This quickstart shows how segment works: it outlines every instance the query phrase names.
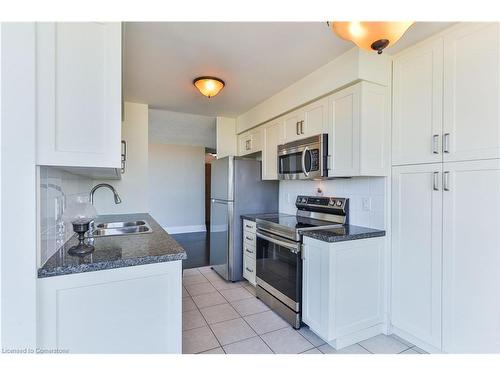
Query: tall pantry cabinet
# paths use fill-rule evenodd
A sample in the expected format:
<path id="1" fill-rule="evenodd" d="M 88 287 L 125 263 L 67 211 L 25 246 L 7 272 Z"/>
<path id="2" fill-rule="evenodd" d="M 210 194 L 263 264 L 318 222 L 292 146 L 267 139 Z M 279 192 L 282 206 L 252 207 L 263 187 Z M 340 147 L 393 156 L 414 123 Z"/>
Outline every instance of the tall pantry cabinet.
<path id="1" fill-rule="evenodd" d="M 431 350 L 453 353 L 500 353 L 500 301 L 497 288 L 500 283 L 500 107 L 500 29 L 499 23 L 472 23 L 458 25 L 395 56 L 393 67 L 393 118 L 392 237 L 392 278 L 391 319 L 395 332 Z"/>

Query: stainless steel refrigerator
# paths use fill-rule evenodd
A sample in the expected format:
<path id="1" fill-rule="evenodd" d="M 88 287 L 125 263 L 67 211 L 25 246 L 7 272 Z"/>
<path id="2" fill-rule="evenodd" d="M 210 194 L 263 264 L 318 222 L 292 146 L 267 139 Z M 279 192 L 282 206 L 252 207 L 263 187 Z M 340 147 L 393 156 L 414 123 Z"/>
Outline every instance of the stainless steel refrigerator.
<path id="1" fill-rule="evenodd" d="M 269 213 L 278 212 L 279 194 L 279 186 L 278 181 L 261 181 L 261 161 L 230 156 L 213 161 L 211 167 L 211 210 L 210 233 L 210 264 L 215 271 L 225 279 L 231 281 L 237 281 L 242 279 L 242 264 L 243 260 L 242 241 L 242 223 L 241 214 Z"/>

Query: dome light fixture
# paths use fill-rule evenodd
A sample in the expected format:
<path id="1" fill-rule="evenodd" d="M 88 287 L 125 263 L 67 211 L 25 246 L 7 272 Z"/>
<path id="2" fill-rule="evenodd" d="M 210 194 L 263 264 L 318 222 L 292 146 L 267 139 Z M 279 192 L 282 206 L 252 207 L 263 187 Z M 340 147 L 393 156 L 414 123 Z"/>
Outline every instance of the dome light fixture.
<path id="1" fill-rule="evenodd" d="M 332 30 L 341 38 L 353 42 L 360 48 L 369 51 L 375 50 L 380 55 L 384 49 L 396 43 L 403 35 L 414 23 L 414 21 L 407 21 L 405 22 L 330 22 Z"/>
<path id="2" fill-rule="evenodd" d="M 193 82 L 194 86 L 200 91 L 200 93 L 209 98 L 216 96 L 223 89 L 225 85 L 224 81 L 216 77 L 208 76 L 202 76 L 194 79 Z"/>

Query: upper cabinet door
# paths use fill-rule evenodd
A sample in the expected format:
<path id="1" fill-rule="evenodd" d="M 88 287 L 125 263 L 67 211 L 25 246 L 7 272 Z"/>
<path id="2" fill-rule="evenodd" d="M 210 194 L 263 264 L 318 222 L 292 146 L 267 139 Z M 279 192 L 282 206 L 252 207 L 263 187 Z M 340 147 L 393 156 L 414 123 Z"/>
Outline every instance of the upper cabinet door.
<path id="1" fill-rule="evenodd" d="M 500 28 L 499 23 L 476 23 L 458 28 L 445 37 L 444 64 L 444 137 L 443 144 L 445 161 L 452 161 L 500 158 Z"/>
<path id="2" fill-rule="evenodd" d="M 330 129 L 328 143 L 329 153 L 331 160 L 329 174 L 330 177 L 337 177 L 354 176 L 359 175 L 360 157 L 359 143 L 360 133 L 360 85 L 355 85 L 338 92 L 329 97 L 329 101 L 332 123 Z"/>
<path id="3" fill-rule="evenodd" d="M 283 133 L 283 123 L 280 119 L 276 121 L 272 122 L 268 125 L 264 125 L 263 132 L 263 141 L 264 143 L 262 151 L 262 180 L 278 180 L 278 172 L 277 163 L 278 165 L 277 149 L 278 145 L 282 143 Z"/>
<path id="4" fill-rule="evenodd" d="M 37 164 L 44 165 L 120 168 L 121 115 L 121 23 L 104 23 L 76 22 L 74 23 L 39 23 L 36 30 L 37 98 Z"/>
<path id="5" fill-rule="evenodd" d="M 328 98 L 323 98 L 312 103 L 306 106 L 301 109 L 302 113 L 302 121 L 299 127 L 299 133 L 301 134 L 301 138 L 306 138 L 312 136 L 317 135 L 328 132 Z"/>
<path id="6" fill-rule="evenodd" d="M 284 130 L 284 143 L 290 142 L 299 139 L 303 137 L 300 132 L 300 123 L 302 120 L 302 113 L 297 110 L 283 116 Z"/>
<path id="7" fill-rule="evenodd" d="M 500 300 L 499 296 L 500 274 L 500 161 L 497 159 L 476 161 L 444 163 L 443 223 L 443 350 L 450 353 L 500 353 Z M 475 217 L 478 212 L 480 217 Z"/>
<path id="8" fill-rule="evenodd" d="M 442 158 L 441 142 L 442 126 L 443 91 L 443 39 L 439 39 L 411 50 L 395 58 L 393 66 L 393 122 L 392 145 L 392 164 L 396 165 L 441 162 Z M 465 54 L 470 52 L 469 46 L 462 46 Z"/>

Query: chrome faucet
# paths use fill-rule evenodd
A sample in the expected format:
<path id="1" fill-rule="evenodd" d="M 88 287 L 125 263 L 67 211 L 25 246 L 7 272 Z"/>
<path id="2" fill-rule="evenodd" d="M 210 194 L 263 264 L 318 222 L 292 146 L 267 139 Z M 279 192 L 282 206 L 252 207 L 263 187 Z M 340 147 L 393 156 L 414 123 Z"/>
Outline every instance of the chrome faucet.
<path id="1" fill-rule="evenodd" d="M 102 187 L 106 187 L 110 189 L 112 192 L 114 196 L 114 198 L 115 204 L 119 204 L 122 202 L 120 197 L 116 190 L 115 191 L 114 187 L 109 184 L 105 183 L 101 183 L 94 186 L 91 190 L 89 196 L 90 203 L 93 204 L 94 200 L 94 194 L 96 190 Z"/>

